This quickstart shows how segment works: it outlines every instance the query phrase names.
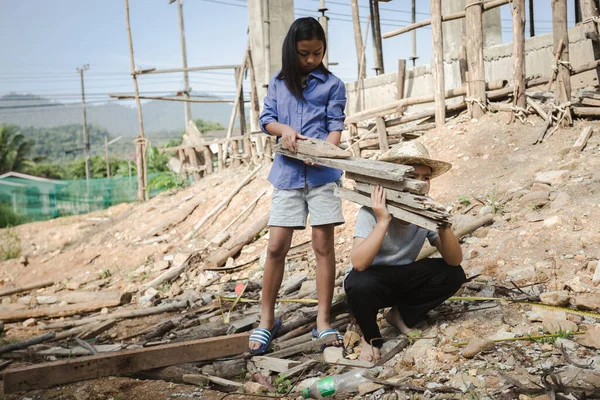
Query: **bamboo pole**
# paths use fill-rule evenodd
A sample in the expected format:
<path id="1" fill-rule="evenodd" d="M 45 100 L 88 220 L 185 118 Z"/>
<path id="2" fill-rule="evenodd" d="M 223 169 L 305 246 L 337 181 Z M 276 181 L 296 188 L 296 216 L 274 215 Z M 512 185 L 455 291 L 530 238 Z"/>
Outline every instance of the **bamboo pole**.
<path id="1" fill-rule="evenodd" d="M 249 71 L 250 79 L 251 91 L 250 95 L 251 113 L 251 130 L 259 130 L 259 122 L 260 106 L 258 98 L 256 74 L 253 61 L 251 49 L 252 48 L 248 47 L 247 66 Z"/>
<path id="2" fill-rule="evenodd" d="M 424 20 L 407 26 L 400 29 L 383 34 L 382 38 L 386 39 L 405 33 L 415 30 L 416 29 L 433 24 L 431 19 L 429 20 Z M 513 0 L 495 0 L 493 1 L 485 2 L 483 6 L 484 11 L 496 8 L 509 3 Z M 465 11 L 455 13 L 451 14 L 441 17 L 443 22 L 463 18 L 467 15 Z"/>
<path id="3" fill-rule="evenodd" d="M 526 86 L 525 82 L 526 74 L 525 49 L 525 0 L 514 0 L 512 6 L 513 28 L 514 65 L 514 83 L 513 102 L 515 106 L 520 108 L 525 109 L 526 105 L 526 97 L 525 92 Z"/>
<path id="4" fill-rule="evenodd" d="M 234 103 L 236 99 L 198 99 L 178 97 L 154 96 L 139 96 L 140 99 L 149 100 L 174 101 L 178 102 L 199 103 Z M 109 97 L 119 99 L 136 99 L 135 95 L 121 94 L 109 94 Z M 247 99 L 243 101 L 248 102 Z"/>
<path id="5" fill-rule="evenodd" d="M 129 46 L 131 72 L 133 80 L 135 93 L 135 97 L 137 109 L 139 130 L 139 136 L 135 139 L 136 149 L 136 156 L 137 174 L 138 186 L 137 197 L 139 201 L 144 201 L 146 198 L 146 187 L 147 181 L 145 178 L 147 177 L 146 170 L 144 150 L 144 129 L 141 104 L 139 94 L 139 88 L 137 80 L 137 73 L 135 69 L 135 63 L 132 39 L 130 22 L 129 1 L 125 0 L 126 22 Z"/>
<path id="6" fill-rule="evenodd" d="M 229 138 L 231 137 L 236 116 L 239 105 L 240 98 L 243 98 L 243 93 L 242 88 L 244 72 L 247 61 L 248 53 L 247 49 L 250 47 L 248 42 L 244 56 L 243 60 L 240 66 L 241 73 L 238 75 L 236 85 L 236 92 L 235 101 L 232 110 L 230 118 L 226 137 Z"/>
<path id="7" fill-rule="evenodd" d="M 569 45 L 567 21 L 567 12 L 566 1 L 562 0 L 552 0 L 553 34 L 554 49 L 556 52 L 561 40 L 564 41 L 564 48 L 562 52 L 562 56 L 558 64 L 557 87 L 555 93 L 555 99 L 558 105 L 568 102 L 571 98 L 571 93 L 570 70 L 564 63 L 569 63 Z M 570 125 L 571 121 L 570 111 L 566 111 L 568 112 L 567 118 L 562 119 L 562 125 L 566 126 Z"/>
<path id="8" fill-rule="evenodd" d="M 431 0 L 430 5 L 431 9 L 432 25 L 433 59 L 431 65 L 433 75 L 434 85 L 435 111 L 435 121 L 438 128 L 443 127 L 445 123 L 445 83 L 444 76 L 443 53 L 442 21 L 441 0 Z"/>
<path id="9" fill-rule="evenodd" d="M 486 104 L 485 87 L 485 77 L 483 55 L 483 25 L 482 21 L 483 15 L 483 3 L 479 0 L 467 0 L 466 14 L 467 32 L 466 38 L 467 40 L 466 52 L 467 52 L 469 96 L 475 100 L 470 108 L 473 118 L 480 118 L 484 115 L 485 109 L 481 106 Z"/>
<path id="10" fill-rule="evenodd" d="M 394 112 L 394 110 L 412 105 L 422 104 L 436 101 L 434 95 L 423 95 L 425 96 L 411 97 L 389 103 L 385 105 L 356 113 L 347 117 L 345 121 L 347 123 L 355 123 L 367 119 Z M 467 87 L 465 87 L 446 90 L 444 94 L 446 99 L 467 95 Z M 488 82 L 485 89 L 490 90 L 496 90 L 504 88 L 508 82 L 501 80 Z"/>
<path id="11" fill-rule="evenodd" d="M 364 51 L 363 46 L 359 12 L 358 4 L 358 0 L 351 0 L 352 14 L 353 23 L 354 31 L 354 36 L 356 48 L 357 62 L 359 73 L 359 79 L 363 79 L 366 78 L 366 72 L 362 70 L 362 65 L 366 64 Z"/>

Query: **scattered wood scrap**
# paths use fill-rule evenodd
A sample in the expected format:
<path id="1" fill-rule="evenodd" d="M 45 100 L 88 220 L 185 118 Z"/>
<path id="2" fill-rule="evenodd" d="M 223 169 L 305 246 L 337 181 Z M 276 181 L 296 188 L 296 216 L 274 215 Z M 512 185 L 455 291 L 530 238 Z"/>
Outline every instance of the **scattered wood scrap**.
<path id="1" fill-rule="evenodd" d="M 9 370 L 4 373 L 4 392 L 8 394 L 21 391 L 49 387 L 89 379 L 93 379 L 105 376 L 129 374 L 134 372 L 190 362 L 195 362 L 240 354 L 246 350 L 248 345 L 248 334 L 237 334 L 224 337 L 220 337 L 184 342 L 107 354 L 101 354 L 69 360 L 53 362 Z"/>

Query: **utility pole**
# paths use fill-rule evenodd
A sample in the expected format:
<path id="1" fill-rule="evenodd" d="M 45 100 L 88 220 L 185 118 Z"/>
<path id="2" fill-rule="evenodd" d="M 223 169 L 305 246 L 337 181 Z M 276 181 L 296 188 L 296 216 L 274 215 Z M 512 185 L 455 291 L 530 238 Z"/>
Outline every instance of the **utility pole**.
<path id="1" fill-rule="evenodd" d="M 187 68 L 187 56 L 186 47 L 184 26 L 183 9 L 182 0 L 169 0 L 169 5 L 177 1 L 178 5 L 179 28 L 180 32 L 180 40 L 183 66 L 184 88 L 183 94 L 185 99 L 190 99 L 190 93 L 189 80 Z M 188 122 L 192 119 L 191 102 L 184 102 L 185 118 L 185 122 L 184 129 L 187 128 Z"/>
<path id="2" fill-rule="evenodd" d="M 529 23 L 530 33 L 530 37 L 534 37 L 535 35 L 535 30 L 534 11 L 534 7 L 533 0 L 529 0 Z"/>
<path id="3" fill-rule="evenodd" d="M 382 40 L 380 26 L 379 0 L 369 0 L 370 9 L 371 21 L 373 36 L 373 46 L 375 55 L 374 60 L 376 74 L 380 75 L 384 73 L 383 57 L 382 52 Z"/>
<path id="4" fill-rule="evenodd" d="M 365 52 L 363 48 L 363 42 L 361 29 L 360 22 L 360 18 L 358 4 L 358 0 L 351 0 L 352 14 L 354 29 L 354 33 L 356 49 L 358 70 L 359 70 L 358 75 L 359 73 L 358 79 L 366 78 L 366 71 L 361 75 L 362 66 L 366 65 L 365 56 Z"/>
<path id="5" fill-rule="evenodd" d="M 322 14 L 319 18 L 319 21 L 324 31 L 326 40 L 328 43 L 328 17 L 324 13 L 328 10 L 325 5 L 325 0 L 320 0 L 320 6 L 318 10 Z M 327 69 L 329 64 L 328 61 L 328 50 L 324 55 L 322 60 L 323 64 Z"/>
<path id="6" fill-rule="evenodd" d="M 412 37 L 412 56 L 409 58 L 413 61 L 412 62 L 414 68 L 416 64 L 417 55 L 416 46 L 416 29 L 413 29 L 411 33 Z M 416 24 L 416 0 L 412 0 L 411 18 L 412 24 Z"/>
<path id="7" fill-rule="evenodd" d="M 83 124 L 83 141 L 85 156 L 85 165 L 86 181 L 89 181 L 90 177 L 90 147 L 88 135 L 87 130 L 87 126 L 86 105 L 85 101 L 84 80 L 83 75 L 84 71 L 89 70 L 89 64 L 84 64 L 81 68 L 77 68 L 77 71 L 80 75 L 82 98 Z"/>

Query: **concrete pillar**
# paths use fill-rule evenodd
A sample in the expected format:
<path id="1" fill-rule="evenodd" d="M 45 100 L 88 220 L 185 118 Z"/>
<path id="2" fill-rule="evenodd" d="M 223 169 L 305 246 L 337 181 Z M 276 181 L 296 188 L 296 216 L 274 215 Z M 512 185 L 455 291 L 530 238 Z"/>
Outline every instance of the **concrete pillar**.
<path id="1" fill-rule="evenodd" d="M 264 98 L 269 80 L 275 73 L 281 69 L 281 53 L 283 41 L 294 19 L 294 0 L 248 0 L 249 38 L 256 76 L 259 103 L 262 111 Z"/>
<path id="2" fill-rule="evenodd" d="M 466 31 L 466 18 L 443 22 L 442 27 L 444 42 L 444 60 L 449 60 L 458 59 L 459 51 L 462 42 L 462 38 Z M 483 41 L 484 48 L 502 43 L 502 36 L 500 12 L 500 7 L 494 9 L 488 10 L 483 13 L 484 42 Z M 466 10 L 466 0 L 442 0 L 442 16 Z"/>

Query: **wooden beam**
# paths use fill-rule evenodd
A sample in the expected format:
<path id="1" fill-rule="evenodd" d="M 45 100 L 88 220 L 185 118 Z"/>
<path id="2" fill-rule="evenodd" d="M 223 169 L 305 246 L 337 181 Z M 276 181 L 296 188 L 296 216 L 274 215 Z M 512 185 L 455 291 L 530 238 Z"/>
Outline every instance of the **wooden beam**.
<path id="1" fill-rule="evenodd" d="M 23 391 L 60 385 L 68 383 L 114 375 L 121 375 L 151 369 L 190 362 L 196 362 L 240 354 L 247 350 L 248 342 L 248 334 L 237 334 L 227 336 L 176 343 L 153 347 L 120 352 L 95 355 L 70 360 L 45 363 L 7 371 L 4 374 L 4 392 L 8 394 Z"/>
<path id="2" fill-rule="evenodd" d="M 558 105 L 568 102 L 571 98 L 571 86 L 570 77 L 571 73 L 568 68 L 564 63 L 568 63 L 570 59 L 569 56 L 569 44 L 567 20 L 567 12 L 566 1 L 562 0 L 552 0 L 552 26 L 554 49 L 556 50 L 561 40 L 565 43 L 560 62 L 558 66 L 557 86 L 555 92 L 555 99 Z M 571 118 L 570 111 L 567 109 L 567 118 L 562 119 L 562 126 L 567 126 L 571 124 Z"/>
<path id="3" fill-rule="evenodd" d="M 389 149 L 389 147 L 386 128 L 385 121 L 382 117 L 377 117 L 376 119 L 376 123 L 378 132 L 379 140 L 379 148 L 381 153 L 386 153 Z"/>
<path id="4" fill-rule="evenodd" d="M 433 56 L 431 66 L 433 76 L 434 84 L 435 110 L 435 121 L 437 129 L 445 125 L 445 117 L 446 113 L 445 104 L 445 81 L 444 76 L 443 53 L 442 15 L 441 6 L 441 0 L 431 0 L 430 4 L 432 19 L 432 30 Z"/>
<path id="5" fill-rule="evenodd" d="M 428 190 L 428 185 L 424 182 L 416 180 L 407 180 L 399 181 L 376 178 L 364 175 L 347 172 L 346 177 L 355 181 L 368 184 L 377 185 L 398 191 L 406 191 L 414 194 L 421 195 L 426 194 Z"/>
<path id="6" fill-rule="evenodd" d="M 588 126 L 583 129 L 583 130 L 571 149 L 571 152 L 578 152 L 582 151 L 585 147 L 587 143 L 593 132 L 593 128 L 592 126 Z"/>
<path id="7" fill-rule="evenodd" d="M 483 3 L 479 0 L 467 0 L 466 13 L 466 39 L 467 43 L 466 48 L 468 68 L 468 88 L 470 97 L 479 101 L 484 105 L 486 104 L 485 87 L 485 76 L 483 54 Z M 485 110 L 478 102 L 474 102 L 470 108 L 473 118 L 480 118 L 485 114 Z M 436 124 L 437 122 L 437 114 L 436 116 Z"/>
<path id="8" fill-rule="evenodd" d="M 5 284 L 0 291 L 0 297 L 7 296 L 14 294 L 20 293 L 53 285 L 54 281 L 49 280 L 47 281 L 43 281 L 32 283 L 27 284 L 20 286 L 15 286 L 11 288 L 9 284 Z M 7 286 L 7 288 L 3 288 Z"/>
<path id="9" fill-rule="evenodd" d="M 0 321 L 7 322 L 13 322 L 25 320 L 31 318 L 47 318 L 62 317 L 99 310 L 106 307 L 113 307 L 128 303 L 131 299 L 131 293 L 122 294 L 118 294 L 113 298 L 108 298 L 103 300 L 72 304 L 64 306 L 56 306 L 40 307 L 32 309 L 13 311 L 4 311 L 0 312 Z"/>
<path id="10" fill-rule="evenodd" d="M 384 34 L 381 36 L 385 39 L 389 38 L 405 33 L 409 32 L 415 29 L 423 27 L 432 24 L 432 20 L 424 20 L 407 26 Z M 493 1 L 485 2 L 483 7 L 485 11 L 502 6 L 503 5 L 508 4 L 513 0 L 497 0 Z M 441 17 L 443 22 L 463 18 L 467 15 L 465 11 L 461 11 Z"/>
<path id="11" fill-rule="evenodd" d="M 396 100 L 400 100 L 404 98 L 405 85 L 406 73 L 406 59 L 400 59 L 399 58 L 398 63 L 397 87 Z"/>
<path id="12" fill-rule="evenodd" d="M 514 62 L 514 81 L 513 104 L 517 107 L 525 109 L 527 101 L 525 93 L 526 85 L 525 81 L 526 75 L 525 48 L 525 0 L 514 0 L 513 5 L 513 40 Z"/>

